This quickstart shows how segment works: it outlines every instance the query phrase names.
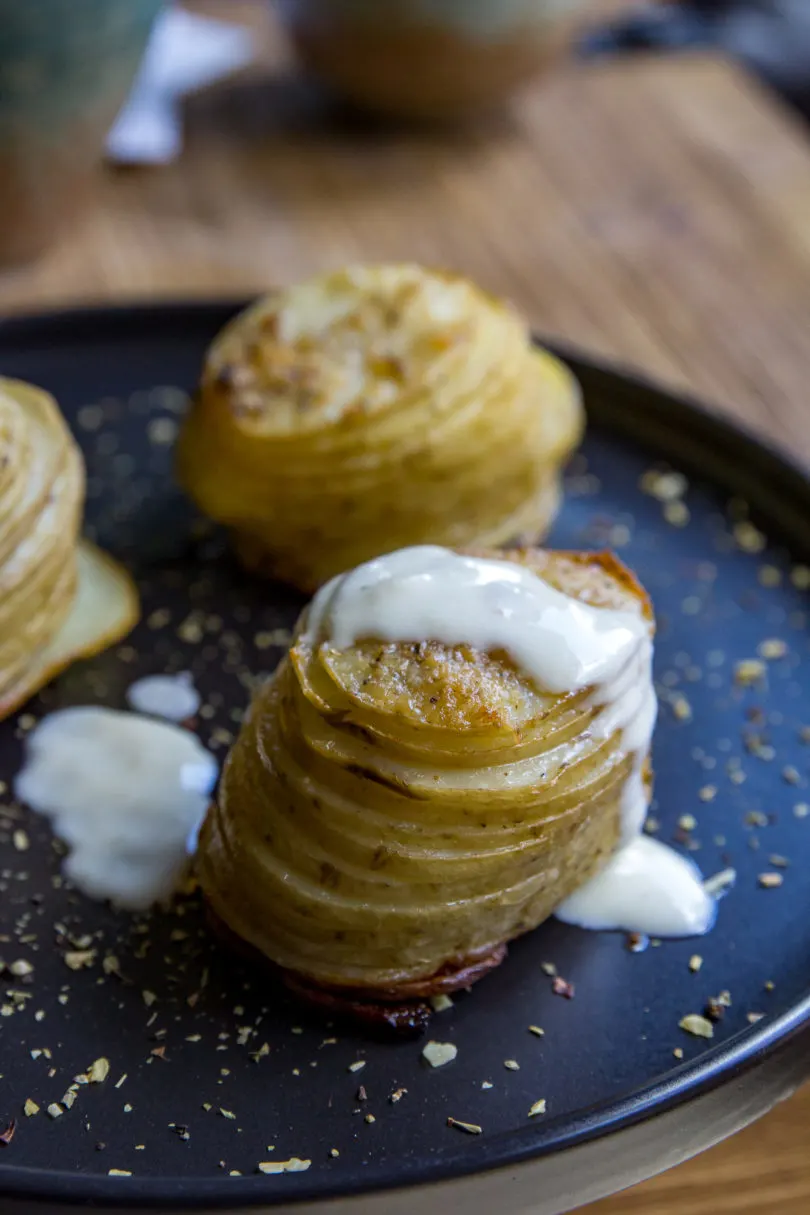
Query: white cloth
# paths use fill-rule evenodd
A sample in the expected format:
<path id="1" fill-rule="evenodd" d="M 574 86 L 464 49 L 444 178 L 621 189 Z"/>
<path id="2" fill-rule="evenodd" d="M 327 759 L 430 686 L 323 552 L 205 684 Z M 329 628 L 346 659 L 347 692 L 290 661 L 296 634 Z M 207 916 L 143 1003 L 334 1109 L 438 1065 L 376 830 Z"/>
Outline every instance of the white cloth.
<path id="1" fill-rule="evenodd" d="M 110 160 L 127 164 L 162 164 L 172 161 L 182 149 L 182 128 L 179 99 L 185 94 L 232 73 L 250 62 L 254 56 L 252 34 L 247 28 L 189 12 L 176 5 L 171 5 L 162 11 L 156 22 L 141 66 L 129 97 L 108 135 L 105 153 Z"/>

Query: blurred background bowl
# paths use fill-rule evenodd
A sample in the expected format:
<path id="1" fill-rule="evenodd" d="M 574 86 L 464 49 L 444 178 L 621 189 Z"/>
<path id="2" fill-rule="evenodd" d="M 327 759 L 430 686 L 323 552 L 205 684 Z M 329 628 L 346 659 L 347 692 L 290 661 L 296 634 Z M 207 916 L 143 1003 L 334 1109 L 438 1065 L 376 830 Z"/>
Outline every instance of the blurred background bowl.
<path id="1" fill-rule="evenodd" d="M 303 64 L 343 98 L 372 111 L 396 117 L 437 120 L 461 118 L 499 105 L 558 53 L 571 34 L 572 23 L 590 6 L 589 0 L 282 0 L 281 11 Z"/>
<path id="2" fill-rule="evenodd" d="M 77 213 L 92 179 L 93 169 L 101 159 L 106 135 L 135 78 L 155 18 L 163 0 L 0 0 L 0 206 L 4 220 L 0 229 L 0 262 L 7 265 L 27 261 L 41 252 L 63 224 Z"/>

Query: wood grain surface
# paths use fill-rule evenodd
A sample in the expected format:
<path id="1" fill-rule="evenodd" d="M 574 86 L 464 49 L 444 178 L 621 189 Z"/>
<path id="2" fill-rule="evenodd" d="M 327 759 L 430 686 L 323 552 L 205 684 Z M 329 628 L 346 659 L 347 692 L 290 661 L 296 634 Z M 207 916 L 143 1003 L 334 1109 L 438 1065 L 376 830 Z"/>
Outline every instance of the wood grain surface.
<path id="1" fill-rule="evenodd" d="M 84 220 L 35 267 L 0 277 L 0 307 L 6 311 L 112 298 L 241 295 L 350 259 L 410 258 L 457 267 L 521 304 L 538 330 L 649 371 L 666 382 L 687 387 L 810 459 L 810 146 L 805 129 L 752 83 L 723 63 L 693 58 L 623 62 L 597 67 L 559 66 L 519 101 L 509 115 L 476 130 L 436 133 L 387 130 L 337 117 L 294 74 L 267 5 L 210 0 L 206 7 L 253 23 L 263 52 L 261 65 L 188 101 L 185 153 L 175 165 L 157 170 L 107 170 Z M 751 1129 L 688 1165 L 589 1209 L 589 1215 L 804 1215 L 810 1210 L 810 1090 L 806 1090 Z"/>

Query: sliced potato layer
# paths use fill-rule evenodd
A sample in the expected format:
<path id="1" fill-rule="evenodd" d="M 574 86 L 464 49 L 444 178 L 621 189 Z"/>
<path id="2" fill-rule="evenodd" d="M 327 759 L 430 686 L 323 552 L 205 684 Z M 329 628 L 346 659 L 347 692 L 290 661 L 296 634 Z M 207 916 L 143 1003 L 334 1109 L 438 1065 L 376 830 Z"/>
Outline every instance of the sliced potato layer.
<path id="1" fill-rule="evenodd" d="M 300 625 L 292 648 L 272 680 L 260 690 L 225 767 L 218 796 L 202 830 L 198 863 L 203 889 L 218 919 L 275 963 L 319 984 L 391 998 L 448 990 L 475 960 L 491 956 L 502 943 L 538 925 L 615 850 L 621 826 L 622 798 L 641 758 L 627 753 L 620 729 L 607 736 L 593 725 L 601 709 L 591 689 L 562 696 L 541 691 L 501 653 L 488 654 L 460 645 L 360 642 L 343 651 L 311 639 Z M 595 606 L 629 609 L 651 619 L 649 601 L 630 573 L 612 556 L 525 551 L 489 554 L 521 562 L 564 593 Z"/>
<path id="2" fill-rule="evenodd" d="M 81 455 L 54 401 L 47 393 L 21 381 L 0 379 L 0 718 L 6 716 L 75 658 L 96 652 L 128 632 L 138 616 L 137 593 L 127 574 L 93 546 L 78 544 L 84 498 L 84 468 Z"/>
<path id="3" fill-rule="evenodd" d="M 459 277 L 410 265 L 347 268 L 267 296 L 232 321 L 216 339 L 205 363 L 198 397 L 180 437 L 179 478 L 204 512 L 232 529 L 237 550 L 247 566 L 312 590 L 333 575 L 381 553 L 428 541 L 451 546 L 504 543 L 515 538 L 538 539 L 553 519 L 559 501 L 559 469 L 580 437 L 583 417 L 577 385 L 562 363 L 531 345 L 525 322 L 510 308 Z"/>

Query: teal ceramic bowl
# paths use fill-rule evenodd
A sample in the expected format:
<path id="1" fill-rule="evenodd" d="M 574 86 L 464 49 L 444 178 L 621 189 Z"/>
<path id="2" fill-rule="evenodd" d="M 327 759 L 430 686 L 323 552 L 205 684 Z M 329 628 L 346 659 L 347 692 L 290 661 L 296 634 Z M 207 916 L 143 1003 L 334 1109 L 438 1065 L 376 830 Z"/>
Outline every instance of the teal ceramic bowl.
<path id="1" fill-rule="evenodd" d="M 155 20 L 164 0 L 0 0 L 0 204 L 4 218 L 0 233 L 0 262 L 22 262 L 42 250 L 67 217 L 73 216 L 84 198 L 103 149 L 105 137 L 133 82 Z"/>

